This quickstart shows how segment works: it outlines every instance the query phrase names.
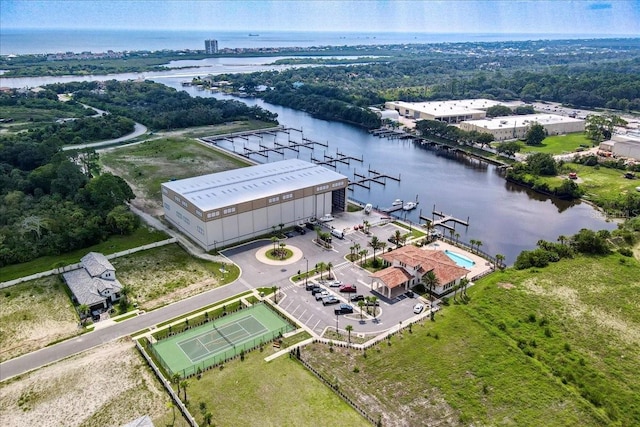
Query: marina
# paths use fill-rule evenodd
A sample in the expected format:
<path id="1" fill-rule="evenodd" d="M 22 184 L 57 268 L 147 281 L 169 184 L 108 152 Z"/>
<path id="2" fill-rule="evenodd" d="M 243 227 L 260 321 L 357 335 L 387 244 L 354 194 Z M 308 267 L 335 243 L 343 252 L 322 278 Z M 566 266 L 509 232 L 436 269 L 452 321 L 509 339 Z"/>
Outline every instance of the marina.
<path id="1" fill-rule="evenodd" d="M 434 205 L 431 218 L 423 216 L 421 212 L 419 216 L 420 220 L 427 221 L 424 225 L 432 228 L 439 226 L 449 230 L 455 230 L 455 224 L 460 224 L 465 227 L 469 227 L 469 216 L 466 221 L 444 213 L 440 211 L 437 211 L 435 205 Z M 449 222 L 453 222 L 453 226 L 449 224 Z"/>

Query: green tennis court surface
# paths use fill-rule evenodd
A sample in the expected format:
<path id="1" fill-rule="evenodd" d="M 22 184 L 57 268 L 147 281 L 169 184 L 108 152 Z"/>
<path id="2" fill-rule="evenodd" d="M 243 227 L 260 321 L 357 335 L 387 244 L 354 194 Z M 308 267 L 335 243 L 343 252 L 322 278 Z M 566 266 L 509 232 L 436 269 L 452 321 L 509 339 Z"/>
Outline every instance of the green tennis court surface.
<path id="1" fill-rule="evenodd" d="M 156 357 L 170 375 L 179 373 L 184 377 L 195 374 L 198 368 L 202 370 L 237 355 L 243 350 L 248 351 L 279 336 L 294 329 L 288 322 L 280 317 L 264 304 L 258 304 L 168 338 L 158 342 L 151 347 Z"/>

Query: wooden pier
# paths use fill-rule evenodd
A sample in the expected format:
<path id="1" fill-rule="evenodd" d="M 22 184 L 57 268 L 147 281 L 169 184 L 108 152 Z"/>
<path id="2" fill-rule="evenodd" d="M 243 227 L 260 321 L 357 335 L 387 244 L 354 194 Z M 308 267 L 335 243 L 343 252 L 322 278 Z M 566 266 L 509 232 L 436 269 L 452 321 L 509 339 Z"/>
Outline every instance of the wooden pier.
<path id="1" fill-rule="evenodd" d="M 470 226 L 469 225 L 469 216 L 466 221 L 452 216 L 436 210 L 435 204 L 432 211 L 432 217 L 430 218 L 423 216 L 421 211 L 419 216 L 420 220 L 424 220 L 428 224 L 434 227 L 439 226 L 449 230 L 455 230 L 455 223 L 460 224 L 466 227 Z M 453 226 L 449 224 L 449 222 L 453 222 Z M 438 217 L 436 220 L 436 216 Z"/>

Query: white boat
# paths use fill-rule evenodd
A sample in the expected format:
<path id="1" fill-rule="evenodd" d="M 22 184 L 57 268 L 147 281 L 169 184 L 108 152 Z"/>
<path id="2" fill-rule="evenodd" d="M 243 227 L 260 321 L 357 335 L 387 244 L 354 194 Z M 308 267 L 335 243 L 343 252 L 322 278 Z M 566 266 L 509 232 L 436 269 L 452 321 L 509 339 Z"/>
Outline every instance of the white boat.
<path id="1" fill-rule="evenodd" d="M 402 209 L 406 211 L 409 211 L 416 208 L 417 207 L 417 203 L 416 202 L 412 202 L 410 201 L 403 205 Z"/>
<path id="2" fill-rule="evenodd" d="M 400 199 L 396 199 L 392 204 L 392 206 L 398 206 L 403 205 L 403 201 Z"/>
<path id="3" fill-rule="evenodd" d="M 365 205 L 364 209 L 364 213 L 366 214 L 370 214 L 372 211 L 373 207 L 371 203 L 369 203 Z"/>

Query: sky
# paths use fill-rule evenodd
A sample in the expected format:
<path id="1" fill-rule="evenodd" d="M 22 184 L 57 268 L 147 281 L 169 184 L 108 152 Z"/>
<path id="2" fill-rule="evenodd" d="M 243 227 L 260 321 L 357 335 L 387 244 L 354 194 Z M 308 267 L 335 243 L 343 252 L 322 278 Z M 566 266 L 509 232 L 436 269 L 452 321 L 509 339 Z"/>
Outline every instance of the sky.
<path id="1" fill-rule="evenodd" d="M 256 31 L 306 31 L 478 33 L 586 34 L 608 36 L 615 35 L 640 36 L 640 0 L 377 0 L 216 0 L 0 0 L 0 29 L 26 28 L 178 30 Z"/>

